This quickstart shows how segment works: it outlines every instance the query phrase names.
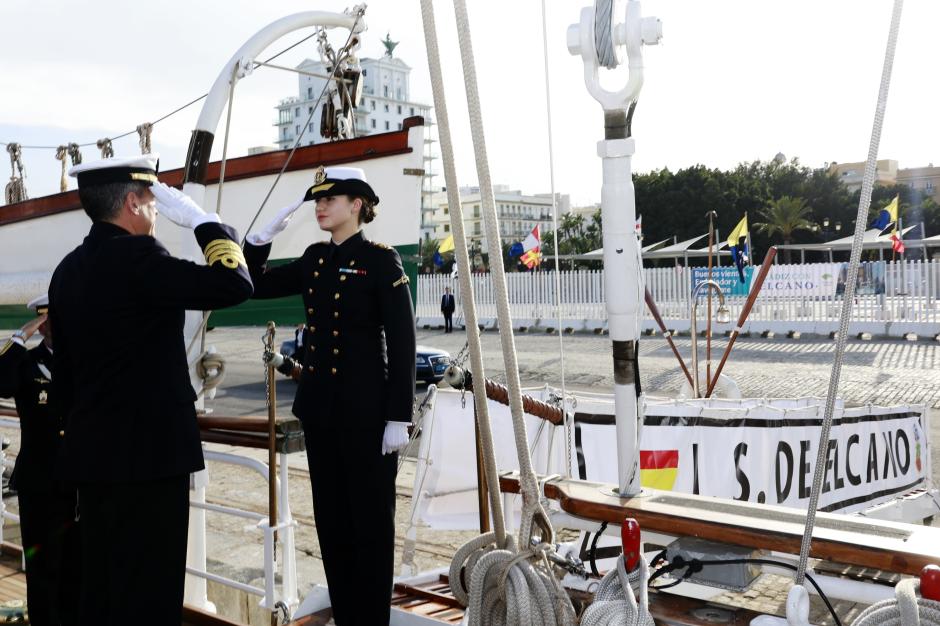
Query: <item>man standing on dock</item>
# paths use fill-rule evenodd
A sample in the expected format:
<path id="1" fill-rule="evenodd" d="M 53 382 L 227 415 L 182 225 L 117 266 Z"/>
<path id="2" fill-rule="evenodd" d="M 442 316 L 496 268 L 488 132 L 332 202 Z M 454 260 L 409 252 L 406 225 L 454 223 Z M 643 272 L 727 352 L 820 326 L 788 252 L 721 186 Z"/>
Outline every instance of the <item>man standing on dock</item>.
<path id="1" fill-rule="evenodd" d="M 252 294 L 252 286 L 235 232 L 181 193 L 158 182 L 156 154 L 134 158 L 110 159 L 77 165 L 69 173 L 77 177 L 81 204 L 93 223 L 84 242 L 64 258 L 55 271 L 49 289 L 51 321 L 56 333 L 53 387 L 57 410 L 67 417 L 64 470 L 78 485 L 85 584 L 82 589 L 81 624 L 181 624 L 189 509 L 189 474 L 205 468 L 183 333 L 185 310 L 210 310 L 239 304 Z M 205 266 L 175 258 L 153 237 L 158 211 L 177 225 L 192 229 L 206 259 Z"/>
<path id="2" fill-rule="evenodd" d="M 446 287 L 441 302 L 441 310 L 445 323 L 445 333 L 451 333 L 453 329 L 453 325 L 452 318 L 455 311 L 455 299 L 449 287 Z"/>

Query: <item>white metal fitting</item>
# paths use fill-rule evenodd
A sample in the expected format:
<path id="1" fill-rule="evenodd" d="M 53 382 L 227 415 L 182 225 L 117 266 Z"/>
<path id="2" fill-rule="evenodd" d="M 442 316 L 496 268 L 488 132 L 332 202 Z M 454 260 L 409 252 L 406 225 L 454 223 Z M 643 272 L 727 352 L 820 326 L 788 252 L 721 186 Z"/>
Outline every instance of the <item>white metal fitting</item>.
<path id="1" fill-rule="evenodd" d="M 662 39 L 662 22 L 654 17 L 641 18 L 639 0 L 629 0 L 626 4 L 623 23 L 615 23 L 616 17 L 611 17 L 610 32 L 617 64 L 622 60 L 622 48 L 625 48 L 629 67 L 628 83 L 621 89 L 615 92 L 609 91 L 600 86 L 598 53 L 595 47 L 595 7 L 586 7 L 581 10 L 580 22 L 569 26 L 566 35 L 568 51 L 573 55 L 581 56 L 584 66 L 584 80 L 589 93 L 601 104 L 604 110 L 626 109 L 638 97 L 643 81 L 642 45 L 656 45 Z"/>

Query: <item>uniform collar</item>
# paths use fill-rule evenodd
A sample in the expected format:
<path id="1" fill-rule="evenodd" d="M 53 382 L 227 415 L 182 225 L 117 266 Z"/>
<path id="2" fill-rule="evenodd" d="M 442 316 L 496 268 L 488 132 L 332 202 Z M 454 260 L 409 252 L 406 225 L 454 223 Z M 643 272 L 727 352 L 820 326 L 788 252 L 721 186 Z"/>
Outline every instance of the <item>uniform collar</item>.
<path id="1" fill-rule="evenodd" d="M 329 253 L 331 258 L 341 262 L 347 260 L 367 241 L 364 236 L 361 230 L 344 240 L 340 245 L 330 241 L 330 249 Z"/>
<path id="2" fill-rule="evenodd" d="M 126 236 L 131 234 L 131 233 L 117 225 L 110 222 L 102 221 L 97 221 L 92 224 L 88 237 L 94 239 L 108 239 L 120 236 Z"/>

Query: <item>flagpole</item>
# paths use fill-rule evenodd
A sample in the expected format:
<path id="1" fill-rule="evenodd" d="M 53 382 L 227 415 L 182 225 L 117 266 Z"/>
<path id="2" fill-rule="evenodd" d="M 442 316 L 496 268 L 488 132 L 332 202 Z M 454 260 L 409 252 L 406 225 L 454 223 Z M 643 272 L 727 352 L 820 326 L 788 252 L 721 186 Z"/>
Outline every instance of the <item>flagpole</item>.
<path id="1" fill-rule="evenodd" d="M 707 313 L 706 336 L 706 381 L 711 381 L 711 347 L 712 325 L 712 302 L 711 289 L 706 289 L 707 294 Z M 713 220 L 716 214 L 713 210 L 708 213 L 709 223 L 708 267 L 707 276 L 708 281 L 712 281 L 712 255 L 715 232 Z M 694 336 L 692 339 L 693 345 L 696 340 Z"/>
<path id="2" fill-rule="evenodd" d="M 751 242 L 750 231 L 747 212 L 745 212 L 744 216 L 746 227 L 746 237 L 747 255 L 748 265 L 753 267 L 753 258 L 755 254 Z"/>
<path id="3" fill-rule="evenodd" d="M 902 294 L 906 296 L 908 292 L 906 276 L 906 268 L 905 255 L 903 245 L 903 221 L 901 216 L 900 205 L 897 206 L 898 217 L 896 226 L 898 242 L 899 240 L 902 244 L 902 248 L 899 253 L 901 265 Z M 896 244 L 893 241 L 892 245 L 893 253 L 895 250 Z"/>

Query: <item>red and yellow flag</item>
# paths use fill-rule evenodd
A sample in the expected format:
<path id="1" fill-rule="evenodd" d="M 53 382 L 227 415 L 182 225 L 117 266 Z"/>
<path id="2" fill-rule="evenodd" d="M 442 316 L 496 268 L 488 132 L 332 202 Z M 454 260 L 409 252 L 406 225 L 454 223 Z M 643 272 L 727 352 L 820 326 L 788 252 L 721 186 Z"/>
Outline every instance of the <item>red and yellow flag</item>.
<path id="1" fill-rule="evenodd" d="M 672 490 L 678 473 L 678 461 L 679 455 L 678 450 L 640 450 L 641 486 L 663 490 Z"/>

